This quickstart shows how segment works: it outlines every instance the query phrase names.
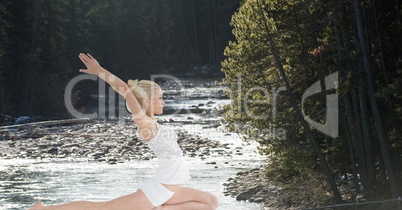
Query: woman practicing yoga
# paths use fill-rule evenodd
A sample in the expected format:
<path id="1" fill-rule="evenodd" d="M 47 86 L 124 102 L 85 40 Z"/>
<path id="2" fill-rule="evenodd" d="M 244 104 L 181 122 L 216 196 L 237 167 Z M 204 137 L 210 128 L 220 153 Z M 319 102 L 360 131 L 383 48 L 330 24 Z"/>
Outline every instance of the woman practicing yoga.
<path id="1" fill-rule="evenodd" d="M 158 158 L 158 169 L 155 175 L 149 180 L 143 183 L 135 193 L 129 194 L 107 202 L 100 202 L 78 201 L 65 204 L 50 206 L 46 206 L 38 202 L 30 210 L 141 210 L 215 210 L 218 206 L 218 200 L 216 196 L 210 193 L 191 188 L 181 186 L 180 184 L 190 179 L 187 163 L 183 156 L 183 152 L 178 145 L 176 133 L 170 128 L 166 126 L 158 124 L 154 115 L 159 115 L 163 113 L 164 102 L 162 96 L 162 90 L 159 85 L 151 81 L 145 80 L 129 80 L 127 84 L 117 77 L 100 66 L 98 62 L 89 54 L 80 53 L 79 57 L 88 69 L 81 69 L 80 72 L 96 75 L 108 83 L 112 88 L 126 99 L 126 104 L 128 109 L 131 113 L 139 134 Z"/>

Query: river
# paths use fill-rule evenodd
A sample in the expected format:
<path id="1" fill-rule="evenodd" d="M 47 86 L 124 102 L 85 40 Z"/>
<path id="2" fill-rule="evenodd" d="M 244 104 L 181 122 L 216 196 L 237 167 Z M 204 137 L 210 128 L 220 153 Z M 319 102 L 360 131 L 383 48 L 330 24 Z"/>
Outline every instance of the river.
<path id="1" fill-rule="evenodd" d="M 41 201 L 46 204 L 54 204 L 80 200 L 102 201 L 111 199 L 134 192 L 142 181 L 152 176 L 155 170 L 156 160 L 132 160 L 112 165 L 101 162 L 92 161 L 82 158 L 15 159 L 0 159 L 0 210 L 27 209 L 36 201 Z M 159 117 L 159 120 L 167 122 L 178 129 L 185 130 L 192 134 L 227 144 L 235 153 L 230 157 L 212 154 L 203 158 L 195 157 L 187 157 L 192 177 L 184 186 L 192 187 L 210 192 L 218 196 L 220 201 L 219 210 L 259 210 L 264 208 L 260 204 L 238 201 L 233 197 L 224 196 L 224 183 L 238 172 L 246 169 L 258 167 L 263 164 L 265 158 L 259 155 L 256 143 L 245 143 L 238 134 L 226 131 L 224 126 L 219 123 L 219 117 L 208 110 L 213 110 L 221 105 L 229 103 L 229 99 L 222 97 L 222 87 L 214 86 L 210 81 L 207 85 L 203 83 L 187 86 L 181 91 L 186 93 L 185 100 L 179 99 L 175 93 L 167 91 L 166 108 L 171 109 L 169 113 Z M 198 109 L 197 113 L 174 113 L 178 108 L 183 109 Z M 206 111 L 198 112 L 200 108 Z"/>

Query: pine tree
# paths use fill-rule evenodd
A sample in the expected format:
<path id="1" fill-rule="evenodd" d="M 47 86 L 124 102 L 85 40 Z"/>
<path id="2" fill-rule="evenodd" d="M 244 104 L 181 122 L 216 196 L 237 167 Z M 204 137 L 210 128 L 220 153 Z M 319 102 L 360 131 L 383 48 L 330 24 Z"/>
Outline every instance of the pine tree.
<path id="1" fill-rule="evenodd" d="M 10 3 L 9 1 L 4 1 L 0 3 L 0 37 L 3 37 L 0 41 L 0 102 L 0 114 L 5 113 L 7 113 L 8 106 L 7 103 L 9 97 L 5 86 L 5 75 L 4 75 L 7 68 L 7 62 L 6 58 L 8 38 L 7 30 L 9 26 L 8 14 L 9 12 L 7 9 L 7 4 L 11 4 Z M 0 119 L 4 118 L 1 115 Z M 1 119 L 0 122 L 2 121 Z"/>
<path id="2" fill-rule="evenodd" d="M 294 104 L 301 104 L 300 98 L 307 87 L 323 78 L 333 72 L 338 72 L 340 78 L 337 92 L 340 103 L 339 116 L 346 124 L 337 138 L 330 138 L 316 131 L 312 131 L 317 142 L 315 151 L 322 150 L 334 174 L 354 173 L 356 190 L 367 194 L 378 186 L 377 178 L 382 177 L 390 183 L 389 188 L 395 198 L 397 193 L 395 177 L 400 171 L 393 172 L 392 168 L 398 160 L 395 148 L 400 148 L 400 144 L 395 144 L 396 122 L 400 113 L 396 107 L 401 105 L 396 95 L 400 91 L 392 88 L 398 86 L 400 77 L 388 77 L 400 73 L 397 50 L 400 45 L 395 32 L 401 28 L 399 15 L 401 6 L 397 2 L 392 9 L 382 10 L 385 18 L 381 19 L 378 14 L 379 2 L 373 1 L 365 1 L 359 3 L 332 1 L 311 1 L 249 0 L 243 2 L 238 12 L 233 15 L 231 23 L 236 41 L 230 42 L 225 51 L 226 58 L 222 63 L 222 70 L 225 74 L 224 83 L 230 87 L 228 93 L 232 100 L 232 104 L 226 107 L 225 120 L 232 124 L 233 129 L 239 128 L 246 137 L 260 142 L 263 153 L 270 154 L 270 166 L 266 169 L 270 175 L 291 174 L 294 179 L 304 171 L 312 172 L 316 169 L 302 164 L 307 158 L 313 166 L 318 163 L 310 158 L 315 157 L 304 136 L 308 129 L 301 130 L 303 120 L 295 121 L 298 107 Z M 309 118 L 321 123 L 332 119 L 325 119 L 325 96 L 318 94 L 304 101 L 304 111 Z M 264 91 L 256 91 L 256 87 L 269 90 L 284 86 L 284 82 L 289 83 L 286 88 L 288 92 L 282 90 L 279 95 L 275 95 L 275 104 L 250 103 L 251 100 L 268 98 Z M 276 141 L 275 136 L 269 135 L 268 129 L 271 124 L 282 126 L 286 131 L 286 141 Z M 384 30 L 393 30 L 393 33 L 381 33 L 379 20 L 384 24 Z M 269 116 L 274 111 L 276 119 L 266 117 L 261 120 L 251 116 Z M 356 14 L 361 10 L 364 15 L 356 19 L 349 14 Z M 289 102 L 290 88 L 297 99 Z M 373 141 L 382 132 L 386 133 L 379 142 Z M 393 43 L 393 47 L 384 48 L 385 43 Z M 390 126 L 378 129 L 382 122 Z M 370 71 L 374 71 L 372 77 L 368 80 Z M 384 177 L 381 168 L 388 171 Z M 394 115 L 389 118 L 379 117 L 385 115 Z M 389 155 L 383 148 L 390 148 Z M 373 86 L 373 82 L 381 85 L 377 87 Z M 379 88 L 379 94 L 372 88 Z M 331 176 L 326 170 L 327 178 Z M 372 17 L 369 12 L 378 16 Z M 391 109 L 380 109 L 385 106 Z M 370 114 L 370 110 L 378 113 Z M 391 29 L 390 25 L 398 26 Z M 372 131 L 377 126 L 377 132 Z M 388 142 L 393 146 L 387 147 Z"/>

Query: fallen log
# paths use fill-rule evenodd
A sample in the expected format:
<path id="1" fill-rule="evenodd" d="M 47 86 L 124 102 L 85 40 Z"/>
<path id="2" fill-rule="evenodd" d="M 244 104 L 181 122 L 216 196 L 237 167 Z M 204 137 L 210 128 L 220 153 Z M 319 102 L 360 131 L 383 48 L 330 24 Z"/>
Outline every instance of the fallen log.
<path id="1" fill-rule="evenodd" d="M 2 117 L 10 119 L 15 119 L 15 118 L 5 114 L 0 113 L 0 117 Z"/>
<path id="2" fill-rule="evenodd" d="M 0 126 L 0 130 L 13 129 L 21 128 L 26 127 L 46 126 L 55 125 L 67 124 L 78 123 L 86 123 L 91 121 L 91 119 L 87 118 L 81 118 L 77 119 L 68 119 L 60 120 L 44 121 L 28 123 L 14 125 L 4 126 Z"/>

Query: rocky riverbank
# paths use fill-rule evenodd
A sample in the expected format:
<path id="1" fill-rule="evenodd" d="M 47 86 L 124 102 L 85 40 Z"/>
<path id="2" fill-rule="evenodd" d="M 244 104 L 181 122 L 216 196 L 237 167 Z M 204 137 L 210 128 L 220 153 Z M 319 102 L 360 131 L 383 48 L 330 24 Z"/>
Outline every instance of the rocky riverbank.
<path id="1" fill-rule="evenodd" d="M 263 203 L 264 210 L 281 210 L 285 209 L 290 210 L 309 208 L 316 206 L 328 206 L 335 203 L 335 201 L 332 195 L 328 190 L 329 189 L 326 185 L 325 178 L 318 174 L 316 175 L 316 179 L 308 179 L 295 183 L 276 182 L 269 180 L 265 173 L 265 166 L 261 165 L 260 167 L 243 171 L 237 173 L 236 177 L 228 179 L 224 185 L 225 187 L 224 194 L 235 198 L 240 201 Z"/>
<path id="2" fill-rule="evenodd" d="M 282 188 L 274 185 L 268 181 L 264 173 L 264 166 L 261 165 L 260 168 L 256 168 L 240 172 L 237 173 L 236 177 L 228 179 L 226 183 L 224 183 L 225 189 L 224 194 L 235 198 L 239 201 L 246 201 L 251 202 L 262 203 L 267 204 L 275 198 L 282 189 Z M 266 209 L 271 209 L 267 207 Z"/>
<path id="3" fill-rule="evenodd" d="M 39 126 L 21 127 L 14 129 L 0 130 L 0 158 L 10 159 L 19 158 L 31 158 L 35 159 L 54 158 L 65 158 L 69 157 L 88 158 L 87 160 L 105 162 L 111 164 L 115 164 L 129 160 L 147 160 L 155 158 L 154 154 L 150 151 L 145 142 L 139 139 L 131 119 L 127 119 L 123 121 L 111 120 L 106 121 L 102 120 L 92 120 L 88 123 L 58 126 Z M 217 141 L 202 138 L 198 136 L 194 136 L 183 130 L 177 130 L 178 136 L 178 142 L 186 156 L 203 158 L 215 152 L 218 155 L 230 157 L 233 153 L 229 148 L 229 144 L 221 144 Z"/>

